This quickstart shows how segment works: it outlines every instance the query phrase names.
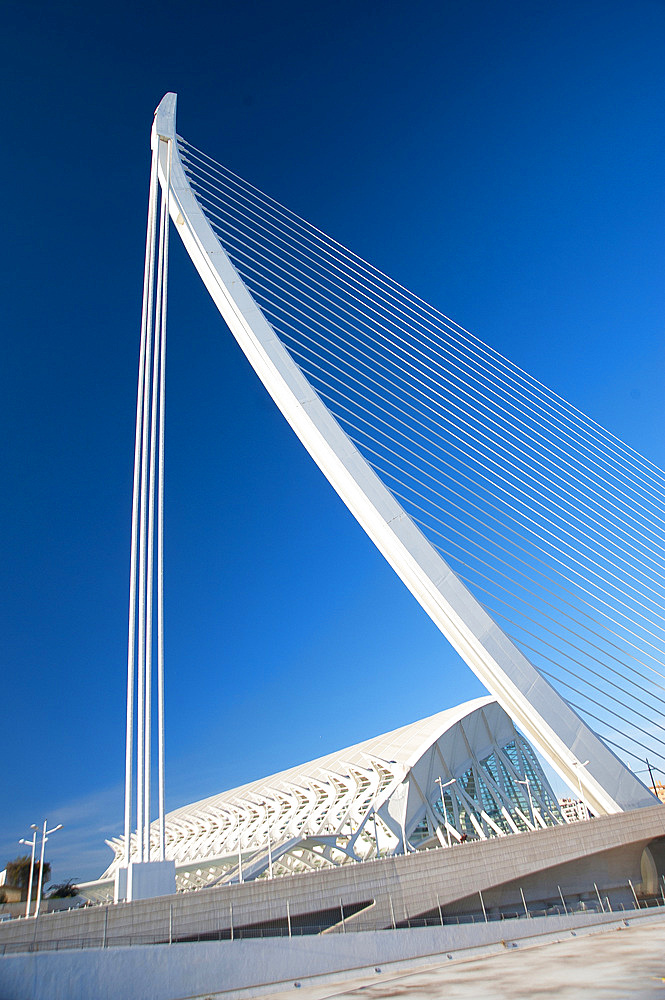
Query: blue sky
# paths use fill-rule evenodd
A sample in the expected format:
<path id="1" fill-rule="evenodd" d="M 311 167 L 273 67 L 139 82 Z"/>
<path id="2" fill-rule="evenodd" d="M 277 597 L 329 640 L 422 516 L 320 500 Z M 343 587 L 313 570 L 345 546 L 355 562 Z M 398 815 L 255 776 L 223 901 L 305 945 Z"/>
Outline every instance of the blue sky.
<path id="1" fill-rule="evenodd" d="M 111 859 L 102 839 L 122 829 L 127 590 L 134 408 L 151 118 L 165 91 L 178 91 L 181 134 L 408 286 L 662 465 L 664 270 L 664 6 L 655 2 L 383 3 L 249 3 L 102 5 L 8 3 L 2 45 L 4 155 L 0 164 L 4 187 L 2 261 L 2 578 L 3 776 L 0 863 L 14 857 L 32 822 L 66 823 L 50 845 L 55 877 L 93 878 Z M 174 240 L 170 271 L 166 509 L 167 803 L 170 808 L 425 716 L 482 692 L 346 512 L 275 410 L 219 319 L 182 248 Z"/>

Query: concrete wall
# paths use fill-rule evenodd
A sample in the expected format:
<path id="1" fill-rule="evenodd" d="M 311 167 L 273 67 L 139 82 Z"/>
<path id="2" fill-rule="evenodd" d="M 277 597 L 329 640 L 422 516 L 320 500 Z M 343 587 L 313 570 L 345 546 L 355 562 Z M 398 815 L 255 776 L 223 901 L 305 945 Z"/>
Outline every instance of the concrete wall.
<path id="1" fill-rule="evenodd" d="M 289 939 L 251 940 L 38 953 L 7 956 L 0 961 L 0 1000 L 127 1000 L 183 1000 L 187 998 L 224 996 L 226 1000 L 294 988 L 294 984 L 312 980 L 325 982 L 328 977 L 368 975 L 368 982 L 380 982 L 381 975 L 396 972 L 396 963 L 425 964 L 434 961 L 451 961 L 503 951 L 507 947 L 559 940 L 565 935 L 603 931 L 639 921 L 665 920 L 663 913 L 644 911 L 618 920 L 616 914 L 534 918 L 495 923 Z"/>

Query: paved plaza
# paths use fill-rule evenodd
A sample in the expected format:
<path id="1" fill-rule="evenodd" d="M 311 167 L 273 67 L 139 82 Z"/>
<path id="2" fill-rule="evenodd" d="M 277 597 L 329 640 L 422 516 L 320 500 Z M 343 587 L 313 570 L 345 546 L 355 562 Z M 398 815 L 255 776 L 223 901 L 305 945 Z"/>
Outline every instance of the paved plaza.
<path id="1" fill-rule="evenodd" d="M 372 979 L 347 980 L 338 988 L 333 984 L 294 988 L 291 992 L 301 1000 L 379 1000 L 392 997 L 413 1000 L 527 1000 L 555 997 L 560 1000 L 649 1000 L 665 997 L 665 919 L 640 926 L 631 926 L 602 933 L 567 935 L 557 942 L 539 946 L 519 945 L 507 948 L 503 953 L 480 958 L 433 964 L 410 971 L 379 973 Z M 285 1000 L 286 993 L 264 995 L 263 1000 Z"/>

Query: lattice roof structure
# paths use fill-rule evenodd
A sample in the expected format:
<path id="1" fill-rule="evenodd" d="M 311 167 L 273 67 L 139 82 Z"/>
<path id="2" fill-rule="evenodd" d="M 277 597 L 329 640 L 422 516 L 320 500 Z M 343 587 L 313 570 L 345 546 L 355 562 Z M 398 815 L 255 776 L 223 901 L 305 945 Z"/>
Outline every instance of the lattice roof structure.
<path id="1" fill-rule="evenodd" d="M 485 839 L 564 822 L 555 797 L 532 748 L 507 715 L 490 696 L 471 701 L 342 750 L 174 810 L 166 815 L 166 857 L 175 861 L 178 888 L 183 889 L 234 881 L 251 879 L 308 871 L 433 847 L 447 847 L 463 839 Z M 124 837 L 107 841 L 117 856 L 99 881 L 85 887 L 90 898 L 106 898 L 112 894 L 112 881 L 125 855 Z M 157 821 L 151 827 L 151 839 L 157 843 L 159 831 Z"/>

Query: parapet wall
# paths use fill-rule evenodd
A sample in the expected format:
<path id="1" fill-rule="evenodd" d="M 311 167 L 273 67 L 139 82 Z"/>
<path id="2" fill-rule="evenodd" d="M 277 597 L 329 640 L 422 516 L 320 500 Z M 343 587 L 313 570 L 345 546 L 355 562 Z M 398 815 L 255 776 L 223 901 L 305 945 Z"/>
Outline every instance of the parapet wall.
<path id="1" fill-rule="evenodd" d="M 76 950 L 10 955 L 0 960 L 0 997 L 15 1000 L 125 1000 L 189 1000 L 195 998 L 241 1000 L 285 990 L 293 995 L 296 984 L 338 982 L 345 979 L 363 977 L 364 985 L 376 987 L 402 969 L 439 962 L 449 963 L 501 953 L 504 949 L 550 943 L 567 935 L 578 935 L 665 921 L 662 909 L 627 914 L 580 914 L 458 926 L 288 939 L 230 941 L 126 948 Z"/>

